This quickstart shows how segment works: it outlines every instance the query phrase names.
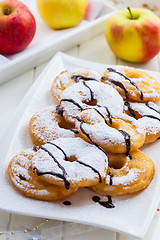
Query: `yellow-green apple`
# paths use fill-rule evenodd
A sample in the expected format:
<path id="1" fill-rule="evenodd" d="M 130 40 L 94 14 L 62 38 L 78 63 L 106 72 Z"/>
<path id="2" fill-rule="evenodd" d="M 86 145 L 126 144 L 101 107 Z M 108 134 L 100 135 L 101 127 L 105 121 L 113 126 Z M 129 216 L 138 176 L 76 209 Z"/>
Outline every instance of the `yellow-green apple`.
<path id="1" fill-rule="evenodd" d="M 34 17 L 28 8 L 23 3 L 16 0 L 5 0 L 0 2 L 0 53 L 3 54 L 12 54 L 20 51 L 27 47 L 32 40 L 35 34 L 36 28 L 36 23 Z"/>
<path id="2" fill-rule="evenodd" d="M 85 17 L 88 7 L 88 0 L 38 0 L 36 1 L 37 5 L 37 8 L 41 17 L 51 28 L 58 29 L 68 28 L 73 27 L 79 24 Z"/>
<path id="3" fill-rule="evenodd" d="M 131 8 L 133 9 L 128 8 L 120 11 L 111 17 L 107 22 L 105 28 L 105 33 L 106 39 L 111 49 L 115 54 L 115 55 L 124 60 L 132 62 L 143 62 L 147 61 L 151 59 L 156 55 L 157 55 L 160 49 L 160 20 L 154 13 L 149 10 L 141 8 Z"/>

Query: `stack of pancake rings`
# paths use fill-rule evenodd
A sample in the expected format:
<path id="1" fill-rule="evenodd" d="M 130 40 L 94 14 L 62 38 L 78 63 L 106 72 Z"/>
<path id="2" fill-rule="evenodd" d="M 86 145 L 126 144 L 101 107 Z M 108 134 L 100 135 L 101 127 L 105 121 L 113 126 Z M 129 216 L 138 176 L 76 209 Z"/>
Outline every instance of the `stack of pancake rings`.
<path id="1" fill-rule="evenodd" d="M 15 187 L 27 196 L 42 200 L 53 201 L 62 199 L 74 193 L 81 187 L 88 187 L 95 192 L 101 195 L 112 196 L 135 193 L 145 188 L 150 184 L 155 172 L 154 162 L 145 154 L 138 149 L 144 144 L 154 142 L 160 137 L 160 108 L 156 103 L 160 98 L 160 83 L 150 75 L 142 71 L 131 68 L 124 68 L 117 70 L 108 67 L 102 75 L 90 69 L 75 69 L 69 69 L 62 72 L 52 81 L 51 90 L 53 96 L 57 101 L 57 106 L 50 106 L 34 114 L 30 120 L 29 125 L 29 132 L 32 140 L 35 145 L 32 149 L 27 149 L 13 157 L 9 164 L 8 169 L 10 178 Z"/>

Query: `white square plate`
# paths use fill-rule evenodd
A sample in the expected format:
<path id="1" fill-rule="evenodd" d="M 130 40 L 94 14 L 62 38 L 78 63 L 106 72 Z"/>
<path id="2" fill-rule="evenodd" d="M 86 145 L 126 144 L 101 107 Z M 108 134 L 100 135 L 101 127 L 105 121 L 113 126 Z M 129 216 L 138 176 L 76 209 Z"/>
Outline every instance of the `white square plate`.
<path id="1" fill-rule="evenodd" d="M 107 4 L 104 0 L 89 0 L 89 6 L 87 14 L 85 19 L 77 26 L 72 28 L 61 30 L 54 30 L 47 26 L 47 25 L 41 18 L 36 7 L 36 0 L 19 0 L 22 2 L 28 7 L 33 14 L 35 18 L 37 27 L 35 36 L 31 43 L 27 48 L 22 51 L 18 53 L 7 56 L 0 55 L 0 72 L 1 76 L 0 80 L 0 84 L 8 80 L 13 78 L 27 70 L 49 59 L 58 51 L 65 51 L 70 48 L 88 39 L 104 31 L 105 22 L 116 10 L 112 7 Z"/>
<path id="2" fill-rule="evenodd" d="M 27 215 L 54 219 L 68 221 L 76 222 L 108 229 L 123 233 L 137 237 L 143 237 L 153 217 L 158 204 L 160 193 L 160 175 L 159 152 L 159 140 L 152 144 L 143 147 L 142 150 L 154 160 L 156 168 L 155 175 L 150 185 L 144 190 L 136 194 L 112 198 L 115 208 L 111 209 L 107 209 L 92 201 L 92 197 L 97 194 L 86 188 L 80 188 L 77 193 L 66 199 L 72 202 L 72 206 L 67 206 L 63 205 L 63 201 L 51 202 L 44 202 L 28 198 L 24 196 L 12 186 L 7 173 L 7 169 L 8 163 L 13 156 L 20 151 L 33 146 L 29 136 L 28 125 L 30 118 L 34 112 L 47 106 L 52 104 L 56 104 L 50 92 L 50 88 L 53 78 L 63 70 L 68 68 L 81 67 L 87 67 L 103 73 L 107 66 L 103 64 L 95 63 L 71 57 L 62 53 L 58 53 L 51 61 L 30 89 L 22 101 L 0 140 L 0 159 L 1 163 L 0 174 L 0 209 L 11 212 Z M 146 71 L 156 78 L 160 78 L 160 74 L 156 72 Z M 111 66 L 117 68 L 119 66 Z"/>

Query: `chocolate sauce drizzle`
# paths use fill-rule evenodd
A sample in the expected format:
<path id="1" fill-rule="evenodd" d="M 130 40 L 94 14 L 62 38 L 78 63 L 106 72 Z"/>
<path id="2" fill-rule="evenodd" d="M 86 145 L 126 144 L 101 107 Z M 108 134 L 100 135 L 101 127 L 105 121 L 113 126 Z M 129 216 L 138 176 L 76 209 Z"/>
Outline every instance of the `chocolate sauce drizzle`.
<path id="1" fill-rule="evenodd" d="M 118 72 L 115 70 L 111 68 L 107 68 L 108 71 L 110 72 L 114 72 L 125 78 L 127 80 L 135 87 L 140 94 L 140 99 L 143 100 L 143 93 L 139 88 L 136 83 L 131 80 L 131 79 L 119 72 Z"/>
<path id="2" fill-rule="evenodd" d="M 126 144 L 127 150 L 125 154 L 127 156 L 131 159 L 132 159 L 132 157 L 129 153 L 131 148 L 130 135 L 126 132 L 123 130 L 118 130 L 124 137 Z"/>
<path id="3" fill-rule="evenodd" d="M 39 150 L 36 146 L 32 148 L 34 149 L 33 150 L 36 152 Z"/>
<path id="4" fill-rule="evenodd" d="M 48 153 L 51 158 L 57 163 L 58 167 L 62 170 L 63 174 L 64 175 L 60 174 L 51 172 L 42 172 L 38 171 L 40 173 L 38 174 L 37 172 L 37 175 L 41 174 L 39 175 L 50 174 L 56 176 L 64 180 L 64 182 L 66 189 L 69 189 L 70 185 L 70 184 L 67 180 L 67 173 L 63 166 L 61 165 L 49 150 L 42 146 L 39 146 L 39 148 Z M 36 169 L 36 173 L 37 171 L 38 169 Z"/>
<path id="5" fill-rule="evenodd" d="M 109 110 L 106 106 L 96 105 L 97 107 L 101 107 L 105 108 L 108 115 L 109 121 L 112 126 L 112 117 Z M 107 121 L 104 122 L 107 124 Z M 102 117 L 104 118 L 103 114 Z M 105 118 L 105 120 L 106 120 L 106 119 Z"/>
<path id="6" fill-rule="evenodd" d="M 160 112 L 152 107 L 148 105 L 150 104 L 146 103 L 146 106 L 152 110 L 158 113 L 159 115 L 160 113 Z"/>
<path id="7" fill-rule="evenodd" d="M 55 176 L 63 180 L 65 185 L 65 188 L 68 190 L 70 188 L 70 184 L 66 179 L 66 177 L 62 174 L 48 171 L 44 172 L 41 171 L 36 168 L 33 168 L 33 171 L 36 171 L 36 174 L 39 176 L 46 175 L 46 174 Z"/>
<path id="8" fill-rule="evenodd" d="M 109 110 L 105 105 L 104 107 L 106 110 L 107 111 L 110 124 L 112 125 L 112 117 Z"/>
<path id="9" fill-rule="evenodd" d="M 77 76 L 72 76 L 72 78 L 75 82 L 79 82 L 79 79 L 85 79 L 86 81 L 86 78 L 89 82 L 89 80 L 93 80 L 98 81 L 96 80 L 91 78 L 87 78 L 80 75 L 75 75 Z M 90 92 L 91 100 L 92 102 L 94 99 L 94 93 L 91 88 L 87 85 L 85 81 L 83 81 L 83 85 L 88 88 Z M 60 101 L 66 101 L 70 102 L 74 104 L 83 111 L 84 109 L 76 102 L 72 99 L 63 99 Z M 97 104 L 96 106 L 100 107 L 104 107 L 106 109 L 108 116 L 110 124 L 112 124 L 112 119 L 109 109 L 105 106 L 101 106 Z M 107 125 L 107 122 L 105 118 L 97 109 L 93 108 L 94 109 L 103 117 Z M 58 110 L 59 112 L 59 107 Z"/>
<path id="10" fill-rule="evenodd" d="M 82 112 L 84 110 L 77 102 L 72 99 L 61 99 L 60 103 L 63 101 L 67 101 L 72 103 L 78 107 L 78 109 L 79 107 Z"/>
<path id="11" fill-rule="evenodd" d="M 59 107 L 61 106 L 59 104 L 56 108 L 56 110 L 57 114 L 59 114 L 62 118 L 63 116 L 63 109 Z M 80 133 L 77 131 L 79 130 L 73 129 L 69 129 L 71 128 L 67 129 L 65 129 L 73 132 L 76 134 Z"/>
<path id="12" fill-rule="evenodd" d="M 67 129 L 65 130 L 69 130 L 76 134 L 80 133 L 77 131 L 79 130 L 73 129 Z"/>
<path id="13" fill-rule="evenodd" d="M 74 81 L 79 82 L 79 79 L 87 80 L 90 81 L 88 80 L 93 80 L 97 81 L 96 79 L 84 77 L 80 75 L 75 75 L 77 76 L 72 76 L 72 79 L 74 79 Z M 91 101 L 95 100 L 94 99 L 94 93 L 91 88 L 87 85 L 85 81 L 83 81 L 83 85 L 89 89 L 91 97 Z M 110 112 L 106 106 L 101 106 L 97 104 L 96 106 L 100 107 L 104 107 L 106 110 L 108 114 L 108 119 L 109 117 L 110 124 L 112 124 L 112 118 Z M 95 109 L 104 119 L 107 125 L 107 122 L 103 115 L 96 109 Z"/>
<path id="14" fill-rule="evenodd" d="M 65 158 L 66 161 L 68 161 L 67 155 L 66 154 L 63 149 L 54 143 L 52 142 L 47 142 L 47 144 L 50 144 L 54 146 L 60 150 L 63 154 Z"/>
<path id="15" fill-rule="evenodd" d="M 102 181 L 102 178 L 98 170 L 97 170 L 91 166 L 85 163 L 78 160 L 75 161 L 78 162 L 80 164 L 85 165 L 83 166 L 91 168 L 94 172 L 98 174 L 99 178 L 99 183 L 103 182 Z"/>
<path id="16" fill-rule="evenodd" d="M 126 151 L 125 155 L 129 157 L 131 160 L 132 158 L 132 157 L 129 153 L 131 148 L 130 135 L 126 132 L 123 130 L 118 130 L 124 137 L 126 144 L 127 151 Z M 90 137 L 88 133 L 87 134 L 83 127 L 83 125 L 85 122 L 78 117 L 75 118 L 80 122 L 80 129 L 84 135 L 86 135 L 89 140 L 102 151 L 106 154 L 104 155 L 107 155 L 105 151 L 97 144 L 93 142 L 93 141 Z"/>
<path id="17" fill-rule="evenodd" d="M 98 109 L 94 108 L 89 108 L 89 110 L 93 110 L 92 109 L 96 111 L 104 120 L 107 125 L 107 121 L 103 115 Z"/>
<path id="18" fill-rule="evenodd" d="M 27 179 L 25 177 L 20 174 L 19 173 L 19 177 L 20 179 L 25 181 Z"/>
<path id="19" fill-rule="evenodd" d="M 89 81 L 91 80 L 94 81 L 99 81 L 93 78 L 87 77 L 85 77 L 81 75 L 75 75 L 70 78 L 73 79 L 77 84 L 81 78 L 81 80 Z"/>
<path id="20" fill-rule="evenodd" d="M 110 178 L 109 185 L 113 185 L 113 179 L 114 175 L 110 172 L 108 174 Z"/>
<path id="21" fill-rule="evenodd" d="M 132 109 L 130 103 L 129 102 L 125 102 L 124 105 L 127 106 L 129 111 L 134 118 L 136 118 L 134 110 Z"/>
<path id="22" fill-rule="evenodd" d="M 142 116 L 141 117 L 141 118 L 146 117 L 154 119 L 160 121 L 160 119 L 159 118 L 152 115 L 144 115 Z"/>
<path id="23" fill-rule="evenodd" d="M 48 153 L 57 164 L 60 169 L 62 169 L 63 173 L 63 175 L 58 173 L 48 171 L 44 172 L 40 171 L 36 168 L 32 169 L 35 171 L 36 171 L 37 175 L 39 176 L 43 175 L 48 174 L 59 177 L 60 178 L 64 180 L 65 185 L 66 189 L 69 189 L 70 185 L 71 184 L 67 181 L 66 177 L 67 173 L 63 166 L 59 163 L 50 151 L 42 146 L 40 146 L 38 147 Z M 102 178 L 98 170 L 97 170 L 91 166 L 81 161 L 77 160 L 74 162 L 77 162 L 82 165 L 84 165 L 84 166 L 89 168 L 94 171 L 94 172 L 98 174 L 99 178 L 99 182 L 101 183 L 102 182 Z M 54 143 L 52 142 L 47 142 L 47 143 L 52 145 L 54 146 L 62 152 L 64 156 L 66 161 L 68 161 L 67 155 L 66 154 L 63 149 Z"/>
<path id="24" fill-rule="evenodd" d="M 125 154 L 131 159 L 132 159 L 131 155 L 129 154 L 130 148 L 131 150 L 130 135 L 128 133 L 123 130 L 118 130 L 124 137 L 126 144 L 126 146 L 127 150 Z M 80 123 L 81 121 L 80 126 L 80 130 L 83 131 L 81 132 L 85 134 L 92 143 L 105 153 L 105 152 L 98 144 L 94 143 L 92 139 L 90 138 L 89 134 L 85 132 L 82 125 L 85 123 L 83 120 L 79 119 L 79 117 L 76 117 L 76 118 Z M 107 122 L 104 116 L 95 108 L 93 108 L 96 112 L 102 116 L 105 121 L 106 125 L 107 123 Z"/>
<path id="25" fill-rule="evenodd" d="M 96 169 L 89 165 L 81 161 L 77 160 L 74 161 L 77 162 L 80 164 L 86 166 L 84 167 L 88 167 L 91 168 L 94 172 L 98 174 L 99 178 L 99 182 L 101 183 L 102 182 L 102 178 L 100 174 Z M 66 154 L 62 148 L 61 148 L 57 145 L 51 142 L 47 142 L 47 143 L 52 145 L 59 149 L 64 155 L 66 161 L 68 161 L 67 155 Z"/>
<path id="26" fill-rule="evenodd" d="M 63 204 L 67 206 L 70 206 L 72 203 L 69 201 L 64 201 Z"/>
<path id="27" fill-rule="evenodd" d="M 91 142 L 92 143 L 106 155 L 108 159 L 108 157 L 106 153 L 98 144 L 94 143 L 92 139 L 90 137 L 88 133 L 87 134 L 83 127 L 83 125 L 85 122 L 78 117 L 75 118 L 80 122 L 80 129 L 82 132 Z"/>
<path id="28" fill-rule="evenodd" d="M 135 113 L 133 109 L 132 110 L 131 106 L 129 102 L 125 102 L 125 104 L 128 108 L 129 112 L 131 113 L 134 118 L 135 118 Z M 146 117 L 154 119 L 160 121 L 160 119 L 157 117 L 153 115 L 142 115 L 141 118 Z M 160 114 L 160 112 L 152 107 L 148 105 L 150 104 L 146 103 L 145 105 L 152 110 L 159 114 Z"/>
<path id="29" fill-rule="evenodd" d="M 62 118 L 63 116 L 63 109 L 59 107 L 61 106 L 59 104 L 56 108 L 56 110 L 57 114 L 59 114 Z"/>
<path id="30" fill-rule="evenodd" d="M 78 161 L 78 163 L 90 168 L 96 173 L 98 174 L 99 178 L 99 182 L 102 182 L 102 179 L 100 174 L 96 169 L 91 166 L 87 164 L 82 162 L 83 161 L 76 160 L 77 163 Z M 61 148 L 57 145 L 51 142 L 47 142 L 47 143 L 52 145 L 59 149 L 64 155 L 66 161 L 68 161 L 67 155 L 66 154 L 62 148 Z"/>
<path id="31" fill-rule="evenodd" d="M 91 101 L 95 100 L 94 99 L 94 95 L 93 92 L 90 87 L 85 83 L 87 82 L 83 82 L 83 85 L 89 89 L 91 97 Z"/>
<path id="32" fill-rule="evenodd" d="M 106 81 L 110 82 L 124 90 L 126 98 L 128 99 L 129 98 L 129 94 L 127 89 L 121 82 L 111 79 L 104 77 L 100 78 L 105 81 Z"/>
<path id="33" fill-rule="evenodd" d="M 98 196 L 93 196 L 92 199 L 94 202 L 98 203 L 102 206 L 106 208 L 115 208 L 115 207 L 112 202 L 112 199 L 110 195 L 107 196 L 108 200 L 109 201 L 100 201 L 100 197 Z"/>

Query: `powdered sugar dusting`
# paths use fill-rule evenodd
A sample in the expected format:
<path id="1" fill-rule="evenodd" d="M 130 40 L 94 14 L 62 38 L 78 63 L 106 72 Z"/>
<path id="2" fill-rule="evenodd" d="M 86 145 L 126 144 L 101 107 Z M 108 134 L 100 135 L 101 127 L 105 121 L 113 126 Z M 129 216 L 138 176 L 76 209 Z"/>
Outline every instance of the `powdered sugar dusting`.
<path id="1" fill-rule="evenodd" d="M 125 131 L 124 125 L 126 125 L 126 132 L 130 135 L 131 139 L 130 143 L 132 148 L 132 143 L 133 145 L 137 144 L 137 147 L 143 146 L 142 145 L 145 134 L 141 127 L 140 127 L 135 119 L 131 117 L 128 118 L 127 114 L 119 113 L 119 118 L 111 118 L 112 120 L 112 124 L 109 123 L 109 119 L 105 111 L 105 113 L 104 114 L 104 108 L 102 108 L 103 111 L 99 110 L 99 112 L 95 111 L 96 110 L 92 108 L 84 111 L 79 115 L 79 119 L 76 120 L 76 126 L 79 131 L 86 137 L 95 144 L 97 144 L 106 150 L 110 152 L 124 153 L 125 152 L 127 148 L 126 143 L 126 139 L 120 130 L 124 130 Z M 135 141 L 135 135 L 138 134 L 136 135 L 138 135 Z M 138 139 L 141 141 L 137 142 L 137 140 Z"/>
<path id="2" fill-rule="evenodd" d="M 140 174 L 141 172 L 141 170 L 136 168 L 131 168 L 133 169 L 128 169 L 128 173 L 125 175 L 118 177 L 114 176 L 112 179 L 112 185 L 124 185 L 122 186 L 128 185 L 136 181 L 136 180 Z M 107 175 L 106 180 L 106 184 L 108 184 L 109 186 L 110 181 L 110 177 L 111 176 Z M 143 171 L 144 173 L 144 170 Z"/>
<path id="3" fill-rule="evenodd" d="M 145 78 L 140 77 L 138 78 L 130 78 L 132 82 L 139 86 L 141 85 L 144 86 L 142 90 L 140 86 L 140 90 L 141 89 L 143 93 L 143 97 L 148 98 L 158 98 L 160 94 L 159 92 L 159 88 L 158 90 L 156 89 L 157 83 L 158 83 L 156 79 L 150 78 L 146 76 L 145 77 Z M 124 76 L 119 74 L 120 73 L 110 71 L 108 74 L 108 78 L 111 79 L 116 80 L 116 81 L 121 83 L 124 82 L 128 82 L 129 84 L 129 80 L 127 80 Z M 132 91 L 132 95 L 135 96 L 136 96 L 136 92 L 133 91 L 135 87 L 132 87 L 134 88 L 129 90 Z M 149 86 L 148 82 L 152 83 Z"/>
<path id="4" fill-rule="evenodd" d="M 114 72 L 110 71 L 108 74 L 108 78 L 111 79 L 113 79 L 119 82 L 126 81 L 128 80 L 124 79 L 126 78 L 116 72 Z"/>
<path id="5" fill-rule="evenodd" d="M 152 115 L 160 118 L 160 113 L 155 112 L 158 111 L 160 111 L 160 107 L 157 104 L 150 101 L 151 102 L 148 102 L 147 106 L 146 103 L 136 103 L 136 102 L 134 103 L 130 102 L 131 108 L 135 111 L 142 115 L 142 116 L 145 115 Z M 157 111 L 152 110 L 155 109 Z M 152 107 L 153 109 L 151 109 Z"/>
<path id="6" fill-rule="evenodd" d="M 154 134 L 158 134 L 156 133 L 160 132 L 160 111 L 159 113 L 160 107 L 158 105 L 152 102 L 148 102 L 147 106 L 145 103 L 130 103 L 131 108 L 136 112 L 138 112 L 142 117 L 140 117 L 137 121 L 138 125 L 146 132 L 150 131 L 151 132 Z M 145 115 L 147 117 L 144 117 Z M 152 117 L 153 115 L 153 119 Z M 148 117 L 149 116 L 151 117 Z"/>
<path id="7" fill-rule="evenodd" d="M 53 143 L 59 146 L 65 153 L 68 158 L 73 157 L 80 161 L 89 165 L 96 169 L 100 173 L 102 177 L 105 177 L 106 170 L 108 166 L 108 160 L 106 155 L 95 146 L 86 142 L 79 138 L 60 138 L 53 141 Z M 87 181 L 88 179 L 93 180 L 97 174 L 90 168 L 78 163 L 77 161 L 72 162 L 68 161 L 65 161 L 65 157 L 63 152 L 51 144 L 46 143 L 44 147 L 53 154 L 54 158 L 63 166 L 67 173 L 67 180 L 72 183 L 77 183 L 83 180 Z M 33 168 L 37 168 L 39 171 L 44 172 L 48 171 L 63 174 L 62 169 L 58 165 L 48 153 L 41 149 L 40 149 L 33 158 L 32 161 Z M 46 180 L 49 178 L 55 181 L 59 181 L 63 183 L 63 180 L 61 180 L 55 176 L 49 175 L 43 175 Z"/>
<path id="8" fill-rule="evenodd" d="M 71 99 L 78 103 L 80 107 L 72 103 L 67 101 L 63 101 L 61 102 L 61 106 L 64 110 L 64 115 L 66 119 L 74 123 L 74 119 L 81 111 L 82 108 L 84 110 L 88 108 L 97 107 L 92 105 L 91 96 L 91 90 L 92 92 L 93 97 L 96 102 L 97 100 L 96 105 L 103 106 L 107 107 L 111 112 L 117 112 L 115 111 L 123 112 L 123 105 L 124 103 L 122 98 L 118 92 L 111 86 L 105 84 L 101 82 L 91 81 L 87 81 L 87 87 L 81 82 L 73 85 L 69 87 L 63 92 L 61 100 L 62 99 Z"/>
<path id="9" fill-rule="evenodd" d="M 63 72 L 57 76 L 55 80 L 53 82 L 52 87 L 53 93 L 54 91 L 55 95 L 58 88 L 61 92 L 62 91 L 66 88 L 71 84 L 75 83 L 74 80 L 71 79 L 72 76 L 77 75 L 87 76 L 89 78 L 93 78 L 99 81 L 100 81 L 101 77 L 101 75 L 97 72 L 93 70 L 85 68 L 77 68 L 73 69 L 68 69 Z"/>
<path id="10" fill-rule="evenodd" d="M 68 191 L 65 190 L 67 189 L 60 189 L 56 186 L 45 183 L 41 181 L 39 181 L 38 177 L 33 177 L 32 160 L 31 162 L 32 157 L 37 153 L 31 149 L 27 149 L 26 151 L 16 155 L 13 160 L 10 167 L 10 176 L 14 185 L 21 191 L 28 196 L 46 200 L 47 199 L 53 199 L 60 198 L 62 193 L 62 197 L 68 196 L 69 195 L 77 190 L 76 188 Z"/>
<path id="11" fill-rule="evenodd" d="M 29 149 L 24 152 L 20 153 L 22 154 L 17 154 L 14 158 L 11 164 L 11 168 L 12 172 L 11 177 L 13 182 L 18 188 L 22 190 L 26 190 L 30 189 L 30 191 L 34 190 L 34 185 L 31 183 L 30 182 L 31 176 L 30 176 L 28 171 L 31 167 L 31 163 L 30 159 L 32 158 L 34 154 L 33 150 L 32 150 Z M 22 181 L 20 177 L 21 175 L 27 181 Z"/>
<path id="12" fill-rule="evenodd" d="M 104 121 L 100 123 L 90 124 L 83 124 L 83 128 L 86 133 L 89 134 L 92 140 L 100 145 L 105 144 L 103 145 L 109 146 L 119 144 L 125 146 L 126 144 L 124 138 L 124 137 L 117 129 L 110 127 L 106 124 L 105 125 Z"/>
<path id="13" fill-rule="evenodd" d="M 61 128 L 59 125 L 61 122 L 62 117 L 56 113 L 56 106 L 50 106 L 38 112 L 34 115 L 34 120 L 32 123 L 32 131 L 36 137 L 36 138 L 40 139 L 44 142 L 45 142 L 56 139 L 56 138 L 61 137 L 74 137 L 75 135 L 73 132 L 68 129 L 63 128 L 63 125 Z M 63 121 L 65 121 L 64 118 Z"/>

